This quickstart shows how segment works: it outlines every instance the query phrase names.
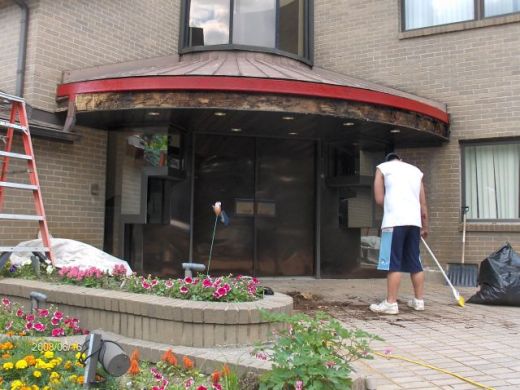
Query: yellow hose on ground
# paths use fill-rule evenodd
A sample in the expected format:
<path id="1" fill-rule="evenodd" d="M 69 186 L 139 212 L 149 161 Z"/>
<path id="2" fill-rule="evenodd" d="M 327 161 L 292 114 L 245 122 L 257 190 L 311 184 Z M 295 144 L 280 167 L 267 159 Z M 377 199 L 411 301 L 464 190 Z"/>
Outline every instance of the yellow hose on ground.
<path id="1" fill-rule="evenodd" d="M 398 355 L 390 354 L 386 354 L 378 352 L 372 352 L 376 355 L 388 359 L 395 359 L 404 361 L 418 365 L 438 371 L 454 377 L 459 379 L 465 382 L 480 388 L 488 390 L 495 390 L 494 388 L 479 383 L 455 373 L 446 370 L 423 362 L 417 361 Z"/>

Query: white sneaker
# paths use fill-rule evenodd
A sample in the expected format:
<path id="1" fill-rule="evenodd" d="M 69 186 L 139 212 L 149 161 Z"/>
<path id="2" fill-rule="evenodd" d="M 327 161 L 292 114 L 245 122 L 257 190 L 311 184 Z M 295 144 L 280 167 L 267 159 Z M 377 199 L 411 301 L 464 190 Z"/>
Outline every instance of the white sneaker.
<path id="1" fill-rule="evenodd" d="M 410 300 L 409 300 L 407 304 L 408 306 L 417 311 L 425 311 L 424 300 L 421 300 L 414 298 Z"/>
<path id="2" fill-rule="evenodd" d="M 388 314 L 393 315 L 398 314 L 399 310 L 398 309 L 398 305 L 395 301 L 395 303 L 388 303 L 386 299 L 381 302 L 382 303 L 376 304 L 371 304 L 369 308 L 373 312 L 381 314 Z"/>

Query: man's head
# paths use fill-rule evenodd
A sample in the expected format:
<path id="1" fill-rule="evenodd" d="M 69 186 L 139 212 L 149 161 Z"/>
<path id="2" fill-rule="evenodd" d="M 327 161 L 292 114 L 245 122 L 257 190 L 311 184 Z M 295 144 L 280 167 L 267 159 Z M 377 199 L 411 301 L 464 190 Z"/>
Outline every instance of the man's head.
<path id="1" fill-rule="evenodd" d="M 387 154 L 385 158 L 385 162 L 388 162 L 394 160 L 401 160 L 400 156 L 397 154 L 393 152 L 392 152 L 388 154 Z"/>

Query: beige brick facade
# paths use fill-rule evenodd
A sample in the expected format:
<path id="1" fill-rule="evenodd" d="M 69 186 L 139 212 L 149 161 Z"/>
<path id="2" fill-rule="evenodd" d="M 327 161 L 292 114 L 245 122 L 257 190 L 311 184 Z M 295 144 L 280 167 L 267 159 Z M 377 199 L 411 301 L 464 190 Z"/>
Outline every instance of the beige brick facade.
<path id="1" fill-rule="evenodd" d="M 460 257 L 461 155 L 460 140 L 502 137 L 520 137 L 520 21 L 506 19 L 513 22 L 463 30 L 419 36 L 401 33 L 399 0 L 315 0 L 314 5 L 314 61 L 317 66 L 364 79 L 446 103 L 451 117 L 451 141 L 441 147 L 401 150 L 405 159 L 416 164 L 424 171 L 431 216 L 431 245 L 443 262 L 457 261 Z M 180 13 L 180 0 L 29 0 L 30 20 L 25 95 L 31 106 L 50 111 L 55 110 L 55 92 L 63 71 L 177 53 Z M 37 159 L 51 231 L 54 235 L 81 240 L 100 247 L 103 241 L 106 165 L 106 133 L 96 130 L 80 129 L 81 139 L 72 145 L 42 140 L 35 140 Z M 16 74 L 20 9 L 9 0 L 0 0 L 0 40 L 4 55 L 0 60 L 0 89 L 13 93 Z M 520 249 L 520 224 L 470 224 L 467 239 L 466 259 L 477 263 L 507 240 Z M 10 224 L 0 227 L 0 236 L 13 243 L 34 236 L 34 227 L 13 228 Z M 17 198 L 11 206 L 19 209 L 31 204 Z M 91 184 L 99 186 L 99 195 L 91 195 Z"/>
<path id="2" fill-rule="evenodd" d="M 403 158 L 417 164 L 425 173 L 431 219 L 431 246 L 443 262 L 455 262 L 460 260 L 461 252 L 460 212 L 461 200 L 461 158 L 459 140 L 516 136 L 520 138 L 520 23 L 517 22 L 451 32 L 406 38 L 400 32 L 400 14 L 399 1 L 361 0 L 315 0 L 315 65 L 393 87 L 447 104 L 451 119 L 451 141 L 442 147 L 402 150 Z M 515 247 L 520 249 L 520 226 L 509 224 L 502 226 L 487 223 L 488 230 L 510 230 L 503 232 L 470 231 L 467 236 L 466 259 L 477 263 L 508 240 Z M 481 223 L 477 226 L 470 224 L 468 230 L 483 229 Z"/>
<path id="3" fill-rule="evenodd" d="M 180 2 L 169 0 L 96 0 L 87 2 L 76 0 L 27 0 L 30 9 L 28 46 L 24 97 L 31 106 L 52 112 L 56 109 L 56 87 L 60 83 L 63 71 L 176 53 L 178 43 Z M 71 144 L 34 138 L 35 153 L 50 230 L 54 236 L 80 240 L 102 248 L 104 223 L 107 132 L 82 128 L 76 130 L 81 139 Z M 20 28 L 21 9 L 10 0 L 0 0 L 0 44 L 3 53 L 0 59 L 0 90 L 10 93 L 15 93 L 16 69 Z M 3 244 L 15 244 L 21 241 L 34 238 L 37 230 L 36 223 L 8 222 L 0 226 L 0 236 Z M 6 210 L 23 213 L 32 213 L 34 209 L 32 200 L 27 194 L 12 190 L 7 195 Z M 18 175 L 10 180 L 21 182 L 26 175 Z M 98 187 L 97 195 L 91 195 L 91 184 Z"/>
<path id="4" fill-rule="evenodd" d="M 19 37 L 20 33 L 20 25 L 19 21 L 21 13 L 19 7 L 9 0 L 0 0 L 0 38 L 2 55 L 0 57 L 0 90 L 9 93 L 15 93 L 15 88 L 17 61 Z"/>

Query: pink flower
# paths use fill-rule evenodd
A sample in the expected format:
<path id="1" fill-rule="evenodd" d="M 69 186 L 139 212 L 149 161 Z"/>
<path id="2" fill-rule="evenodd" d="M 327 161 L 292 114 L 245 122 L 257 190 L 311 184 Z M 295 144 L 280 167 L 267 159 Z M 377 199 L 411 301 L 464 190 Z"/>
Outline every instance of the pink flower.
<path id="1" fill-rule="evenodd" d="M 61 320 L 63 317 L 64 316 L 62 312 L 58 311 L 56 311 L 55 313 L 54 311 L 53 317 Z"/>
<path id="2" fill-rule="evenodd" d="M 22 309 L 18 309 L 16 313 L 16 316 L 19 317 L 23 317 L 24 315 L 24 313 Z"/>
<path id="3" fill-rule="evenodd" d="M 220 295 L 218 291 L 216 291 L 213 293 L 213 297 L 219 299 L 223 296 L 221 295 Z"/>
<path id="4" fill-rule="evenodd" d="M 14 321 L 8 321 L 6 324 L 5 329 L 6 331 L 11 329 L 13 322 Z"/>
<path id="5" fill-rule="evenodd" d="M 49 313 L 50 312 L 46 309 L 38 309 L 38 313 L 39 317 L 48 317 Z"/>
<path id="6" fill-rule="evenodd" d="M 197 386 L 197 390 L 208 390 L 207 387 L 206 387 L 202 385 L 201 384 L 198 388 Z"/>
<path id="7" fill-rule="evenodd" d="M 228 294 L 228 290 L 224 287 L 220 287 L 217 289 L 217 293 L 222 297 L 222 296 L 226 296 Z"/>
<path id="8" fill-rule="evenodd" d="M 180 293 L 185 294 L 186 294 L 190 291 L 189 290 L 186 286 L 182 286 L 181 288 L 180 286 Z"/>
<path id="9" fill-rule="evenodd" d="M 187 284 L 191 284 L 193 283 L 193 279 L 190 277 L 186 277 L 184 280 L 185 283 Z"/>
<path id="10" fill-rule="evenodd" d="M 262 352 L 260 352 L 256 354 L 256 357 L 257 359 L 266 361 L 267 359 L 267 355 L 264 353 Z"/>
<path id="11" fill-rule="evenodd" d="M 203 280 L 202 284 L 204 288 L 209 288 L 213 286 L 212 280 L 207 278 Z"/>
<path id="12" fill-rule="evenodd" d="M 299 380 L 295 382 L 295 390 L 303 390 L 303 381 Z"/>
<path id="13" fill-rule="evenodd" d="M 254 284 L 258 284 L 259 282 L 259 280 L 258 279 L 254 277 L 253 279 L 252 277 L 252 281 Z"/>
<path id="14" fill-rule="evenodd" d="M 33 314 L 28 314 L 25 316 L 25 320 L 29 322 L 30 322 L 34 321 L 35 317 Z"/>
<path id="15" fill-rule="evenodd" d="M 194 383 L 194 379 L 190 377 L 190 378 L 185 381 L 184 385 L 186 389 L 189 389 Z"/>
<path id="16" fill-rule="evenodd" d="M 167 280 L 165 283 L 165 287 L 169 289 L 173 287 L 173 282 L 171 280 Z"/>
<path id="17" fill-rule="evenodd" d="M 36 323 L 35 325 L 34 323 L 34 329 L 39 332 L 41 332 L 45 331 L 46 327 L 44 324 L 40 323 Z"/>
<path id="18" fill-rule="evenodd" d="M 213 384 L 212 387 L 213 390 L 222 390 L 222 385 L 218 383 L 217 384 Z"/>
<path id="19" fill-rule="evenodd" d="M 55 326 L 59 325 L 61 321 L 58 319 L 54 317 L 51 319 L 51 323 L 54 327 Z"/>
<path id="20" fill-rule="evenodd" d="M 230 285 L 227 283 L 222 286 L 226 291 L 227 294 L 231 289 Z"/>
<path id="21" fill-rule="evenodd" d="M 154 287 L 160 282 L 156 279 L 155 279 L 151 281 L 151 286 Z"/>
<path id="22" fill-rule="evenodd" d="M 141 284 L 144 289 L 148 290 L 152 287 L 151 284 L 144 280 L 143 280 Z"/>
<path id="23" fill-rule="evenodd" d="M 54 337 L 64 336 L 65 334 L 64 330 L 61 328 L 56 328 L 54 329 L 53 329 L 51 334 L 53 338 Z"/>
<path id="24" fill-rule="evenodd" d="M 29 321 L 27 323 L 26 321 L 25 328 L 26 330 L 30 330 L 33 329 L 33 323 Z"/>
<path id="25" fill-rule="evenodd" d="M 11 303 L 9 299 L 7 298 L 3 298 L 2 300 L 2 304 L 5 306 L 9 306 Z"/>

